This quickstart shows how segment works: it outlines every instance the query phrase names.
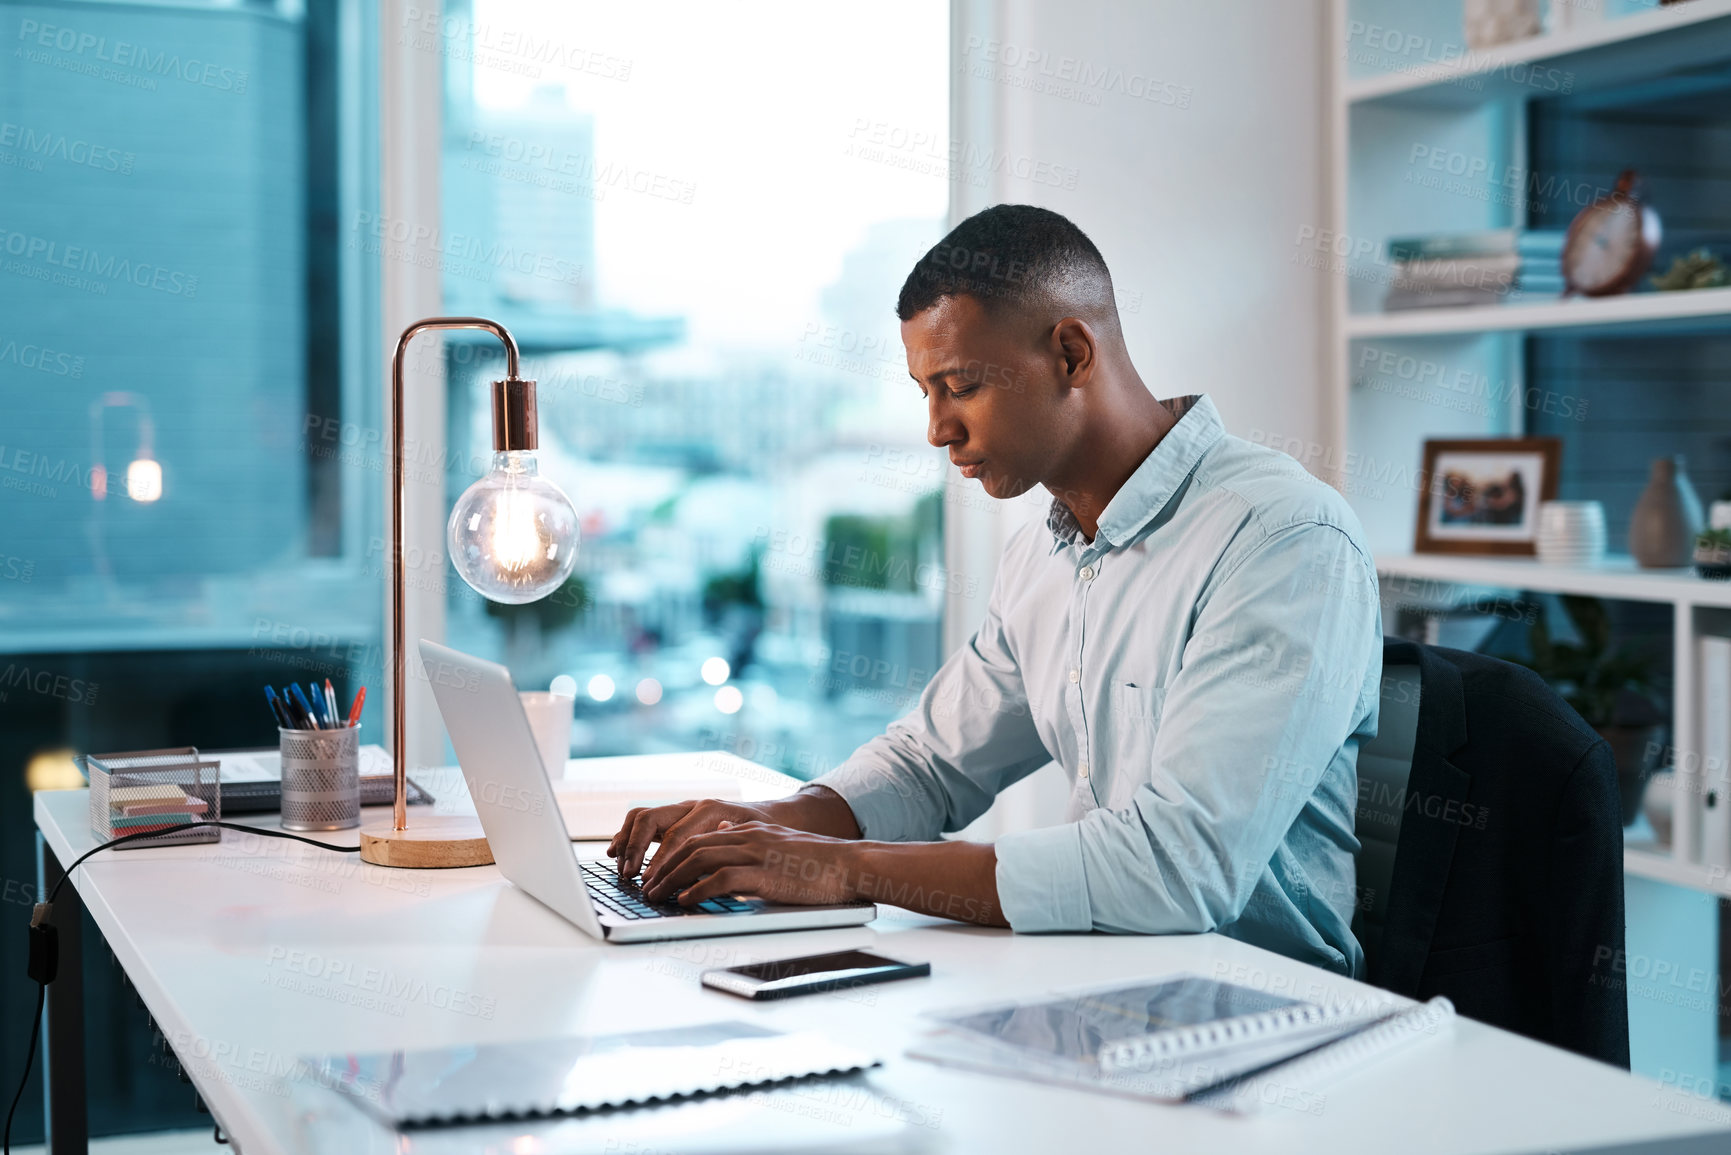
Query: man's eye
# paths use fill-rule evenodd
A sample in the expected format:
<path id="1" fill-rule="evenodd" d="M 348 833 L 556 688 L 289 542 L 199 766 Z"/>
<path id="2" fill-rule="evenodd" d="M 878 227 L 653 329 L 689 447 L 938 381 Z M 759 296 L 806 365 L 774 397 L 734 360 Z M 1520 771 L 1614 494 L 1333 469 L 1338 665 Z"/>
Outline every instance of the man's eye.
<path id="1" fill-rule="evenodd" d="M 979 385 L 967 385 L 960 388 L 953 388 L 949 390 L 950 396 L 954 399 L 960 400 L 964 399 L 978 391 Z"/>

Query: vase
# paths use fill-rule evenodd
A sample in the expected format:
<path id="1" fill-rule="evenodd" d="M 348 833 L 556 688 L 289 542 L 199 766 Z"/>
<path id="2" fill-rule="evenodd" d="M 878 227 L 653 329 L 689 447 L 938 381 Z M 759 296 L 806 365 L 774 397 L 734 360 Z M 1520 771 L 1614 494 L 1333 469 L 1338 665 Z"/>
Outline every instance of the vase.
<path id="1" fill-rule="evenodd" d="M 1683 456 L 1656 458 L 1652 464 L 1649 483 L 1636 504 L 1630 523 L 1628 544 L 1632 557 L 1643 568 L 1673 568 L 1689 566 L 1692 562 L 1695 538 L 1703 529 L 1703 516 L 1701 504 L 1687 478 Z"/>
<path id="2" fill-rule="evenodd" d="M 1543 13 L 1541 0 L 1464 0 L 1464 29 L 1468 47 L 1476 51 L 1486 49 L 1505 42 L 1537 35 L 1543 30 Z"/>
<path id="3" fill-rule="evenodd" d="M 1674 771 L 1664 770 L 1651 775 L 1644 794 L 1641 808 L 1654 832 L 1656 841 L 1667 846 L 1672 844 L 1675 780 Z"/>

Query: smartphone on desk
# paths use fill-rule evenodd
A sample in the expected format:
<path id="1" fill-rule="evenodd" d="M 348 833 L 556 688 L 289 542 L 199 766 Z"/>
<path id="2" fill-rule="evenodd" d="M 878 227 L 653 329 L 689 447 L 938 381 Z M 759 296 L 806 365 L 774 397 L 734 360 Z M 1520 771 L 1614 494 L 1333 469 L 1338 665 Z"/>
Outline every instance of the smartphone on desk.
<path id="1" fill-rule="evenodd" d="M 930 963 L 905 963 L 865 951 L 850 950 L 705 971 L 701 976 L 702 985 L 746 998 L 761 1001 L 930 975 Z"/>

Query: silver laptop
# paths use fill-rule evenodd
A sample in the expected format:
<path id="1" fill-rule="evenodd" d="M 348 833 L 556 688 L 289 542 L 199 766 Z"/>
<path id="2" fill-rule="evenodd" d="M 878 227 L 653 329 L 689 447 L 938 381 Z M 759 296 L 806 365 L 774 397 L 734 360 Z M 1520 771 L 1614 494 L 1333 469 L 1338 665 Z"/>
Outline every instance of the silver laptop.
<path id="1" fill-rule="evenodd" d="M 441 714 L 497 865 L 508 880 L 593 937 L 617 943 L 858 925 L 875 918 L 875 904 L 864 902 L 818 906 L 781 905 L 748 898 L 718 898 L 693 907 L 649 903 L 634 880 L 620 880 L 610 861 L 579 861 L 516 690 L 506 668 L 423 639 L 420 650 Z"/>

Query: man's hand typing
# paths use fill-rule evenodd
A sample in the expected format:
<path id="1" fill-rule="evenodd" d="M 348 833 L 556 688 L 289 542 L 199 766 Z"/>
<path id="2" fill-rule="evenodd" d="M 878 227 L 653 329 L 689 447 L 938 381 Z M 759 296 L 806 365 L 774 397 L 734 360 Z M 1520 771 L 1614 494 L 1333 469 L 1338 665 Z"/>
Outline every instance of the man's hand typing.
<path id="1" fill-rule="evenodd" d="M 738 824 L 758 822 L 840 839 L 856 839 L 861 835 L 851 809 L 840 796 L 824 787 L 808 786 L 788 798 L 762 803 L 738 803 L 704 799 L 630 810 L 606 853 L 616 859 L 621 878 L 635 877 L 652 842 L 662 845 L 651 871 L 652 877 L 671 852 L 677 853 L 688 838 L 717 830 L 724 823 Z"/>

